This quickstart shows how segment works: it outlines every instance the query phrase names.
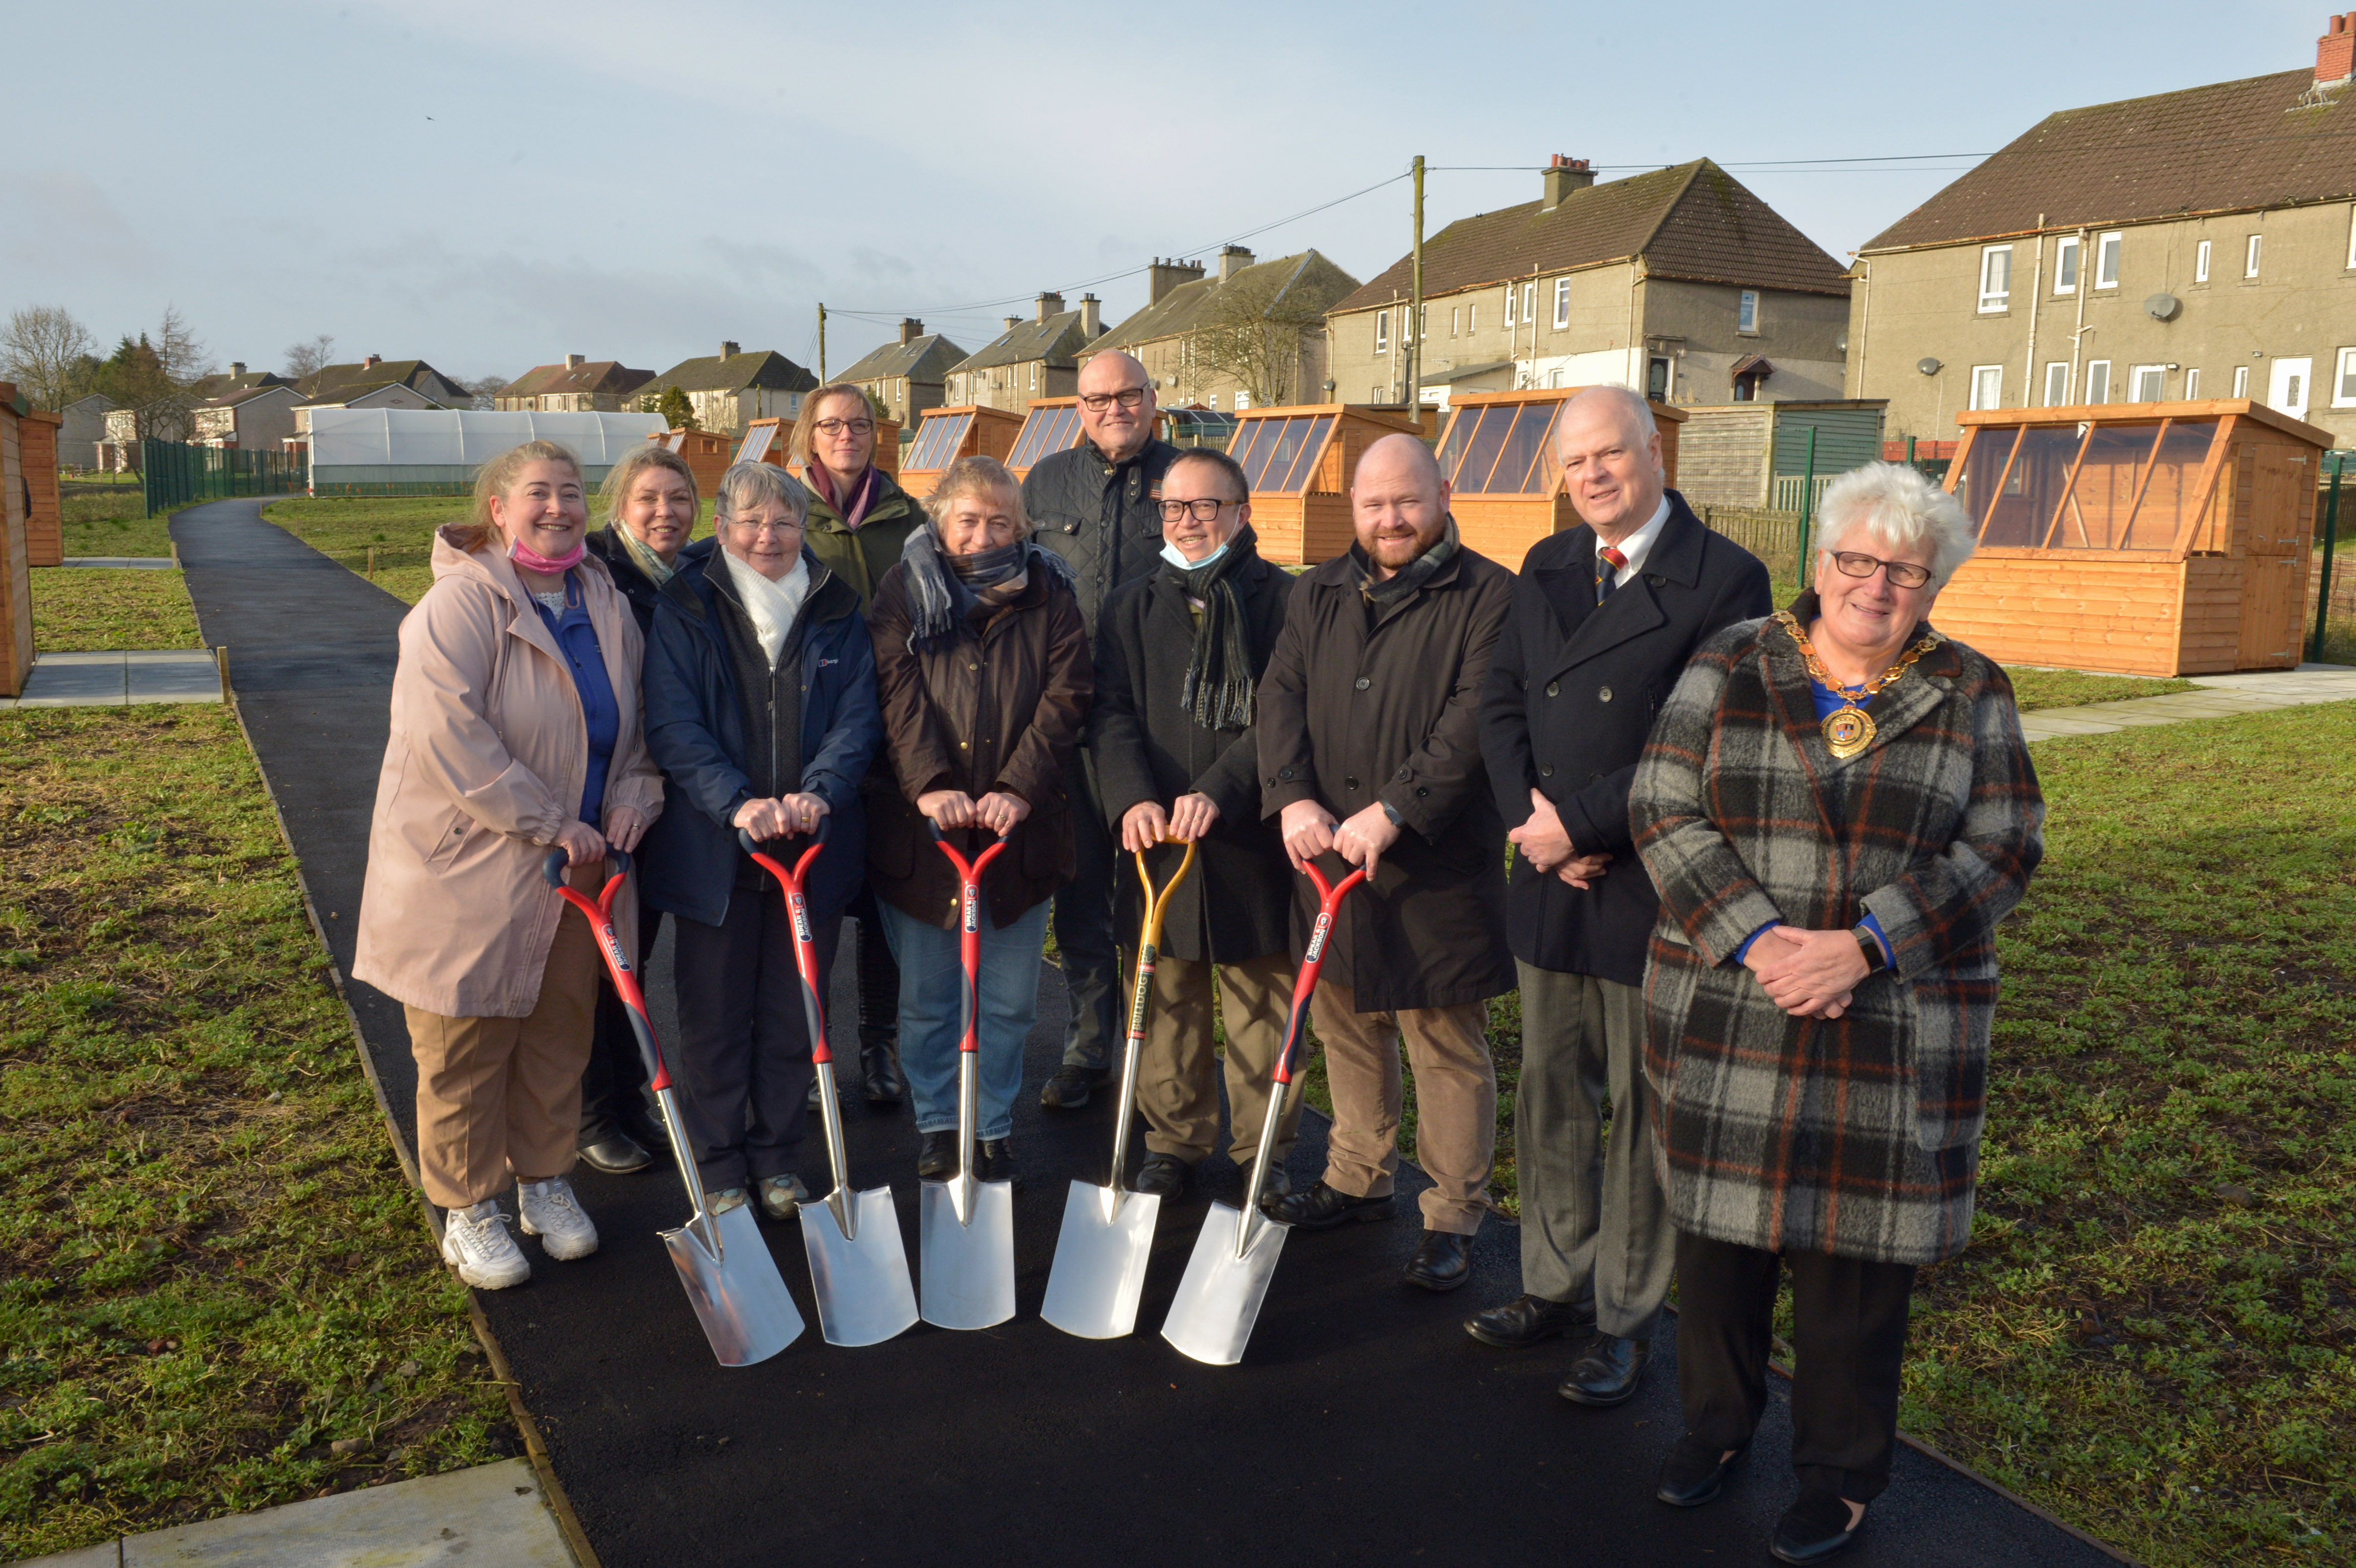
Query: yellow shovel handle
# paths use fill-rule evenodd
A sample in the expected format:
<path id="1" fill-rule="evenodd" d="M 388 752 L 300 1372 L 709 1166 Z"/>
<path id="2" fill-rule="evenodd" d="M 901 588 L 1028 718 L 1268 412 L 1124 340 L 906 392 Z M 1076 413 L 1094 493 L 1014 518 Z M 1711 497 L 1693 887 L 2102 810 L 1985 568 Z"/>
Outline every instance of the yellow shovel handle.
<path id="1" fill-rule="evenodd" d="M 1162 844 L 1184 843 L 1185 853 L 1177 869 L 1157 891 L 1153 883 L 1145 852 L 1137 852 L 1134 856 L 1144 899 L 1144 912 L 1141 929 L 1140 952 L 1157 949 L 1169 901 L 1176 889 L 1186 879 L 1195 860 L 1197 846 L 1194 842 L 1164 837 L 1157 843 Z"/>

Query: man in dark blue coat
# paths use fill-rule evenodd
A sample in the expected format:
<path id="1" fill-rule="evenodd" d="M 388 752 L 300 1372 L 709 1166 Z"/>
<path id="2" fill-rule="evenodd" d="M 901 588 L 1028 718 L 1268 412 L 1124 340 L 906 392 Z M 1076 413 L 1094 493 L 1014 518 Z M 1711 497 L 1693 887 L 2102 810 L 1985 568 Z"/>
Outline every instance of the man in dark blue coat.
<path id="1" fill-rule="evenodd" d="M 1516 1348 L 1575 1329 L 1585 1337 L 1558 1392 L 1583 1405 L 1618 1405 L 1635 1392 L 1674 1267 L 1674 1233 L 1653 1164 L 1654 1124 L 1642 1077 L 1644 965 L 1659 899 L 1633 850 L 1627 819 L 1630 785 L 1655 714 L 1699 644 L 1728 625 L 1772 613 L 1769 574 L 1760 560 L 1702 524 L 1680 496 L 1665 489 L 1658 428 L 1646 403 L 1624 388 L 1595 387 L 1567 403 L 1555 430 L 1568 492 L 1586 524 L 1543 541 L 1527 554 L 1483 692 L 1482 754 L 1515 850 L 1506 922 L 1519 978 L 1525 1034 L 1515 1120 L 1524 1294 L 1471 1317 L 1467 1331 L 1484 1343 Z M 1606 1097 L 1612 1110 L 1608 1148 L 1601 1117 Z"/>

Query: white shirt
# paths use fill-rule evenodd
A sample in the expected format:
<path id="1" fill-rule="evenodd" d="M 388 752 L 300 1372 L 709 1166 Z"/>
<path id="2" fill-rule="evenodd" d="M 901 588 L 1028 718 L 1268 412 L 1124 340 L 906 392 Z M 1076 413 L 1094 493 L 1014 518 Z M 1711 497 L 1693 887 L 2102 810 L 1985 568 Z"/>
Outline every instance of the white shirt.
<path id="1" fill-rule="evenodd" d="M 1657 539 L 1670 513 L 1670 506 L 1665 494 L 1653 515 L 1644 525 L 1614 546 L 1625 556 L 1626 564 L 1616 571 L 1613 588 L 1623 586 L 1641 570 L 1651 547 Z M 1599 551 L 1603 543 L 1599 538 Z"/>

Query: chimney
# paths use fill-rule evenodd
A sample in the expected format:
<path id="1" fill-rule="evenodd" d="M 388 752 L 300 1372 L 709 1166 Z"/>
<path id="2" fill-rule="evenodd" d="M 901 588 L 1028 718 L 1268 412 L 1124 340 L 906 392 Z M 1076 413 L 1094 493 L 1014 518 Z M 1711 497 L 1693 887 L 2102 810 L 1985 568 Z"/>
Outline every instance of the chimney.
<path id="1" fill-rule="evenodd" d="M 380 355 L 369 354 L 365 357 L 361 366 L 363 370 L 374 368 L 382 362 Z"/>
<path id="2" fill-rule="evenodd" d="M 1236 273 L 1253 264 L 1254 257 L 1252 251 L 1241 246 L 1232 244 L 1224 246 L 1217 259 L 1217 277 L 1222 284 L 1230 280 Z"/>
<path id="3" fill-rule="evenodd" d="M 1185 263 L 1172 259 L 1155 258 L 1149 269 L 1149 305 L 1157 303 L 1176 287 L 1202 278 L 1205 271 L 1199 263 Z"/>
<path id="4" fill-rule="evenodd" d="M 564 356 L 563 363 L 567 370 L 576 369 L 585 363 L 585 356 L 578 353 L 569 353 Z"/>
<path id="5" fill-rule="evenodd" d="M 2318 85 L 2338 85 L 2356 74 L 2356 12 L 2332 15 L 2329 19 L 2327 35 L 2319 39 L 2315 79 Z"/>
<path id="6" fill-rule="evenodd" d="M 906 346 L 924 335 L 923 324 L 919 318 L 906 317 L 900 323 L 898 339 L 900 345 Z"/>
<path id="7" fill-rule="evenodd" d="M 1044 325 L 1052 317 L 1063 312 L 1064 306 L 1062 296 L 1058 293 L 1044 292 L 1036 297 L 1036 310 L 1035 322 Z"/>
<path id="8" fill-rule="evenodd" d="M 1004 332 L 1010 334 L 1023 323 L 1020 317 L 1009 316 L 1002 318 Z"/>
<path id="9" fill-rule="evenodd" d="M 1083 340 L 1092 340 L 1101 334 L 1100 302 L 1093 294 L 1083 294 L 1079 306 Z"/>
<path id="10" fill-rule="evenodd" d="M 246 373 L 246 363 L 241 361 L 232 361 L 230 365 L 230 373 L 232 377 L 243 377 Z"/>
<path id="11" fill-rule="evenodd" d="M 1552 156 L 1549 166 L 1542 172 L 1543 188 L 1542 212 L 1554 210 L 1570 192 L 1590 187 L 1594 182 L 1595 176 L 1587 159 L 1569 159 L 1558 154 Z"/>
<path id="12" fill-rule="evenodd" d="M 734 357 L 742 352 L 740 343 L 734 340 L 722 340 L 719 358 L 723 360 Z"/>

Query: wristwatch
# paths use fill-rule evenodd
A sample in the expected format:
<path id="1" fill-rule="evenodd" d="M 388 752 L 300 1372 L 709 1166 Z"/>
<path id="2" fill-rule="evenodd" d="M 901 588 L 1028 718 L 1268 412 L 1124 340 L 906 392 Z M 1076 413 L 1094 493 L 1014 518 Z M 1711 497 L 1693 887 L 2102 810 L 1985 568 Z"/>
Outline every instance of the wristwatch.
<path id="1" fill-rule="evenodd" d="M 1867 963 L 1869 974 L 1889 968 L 1889 961 L 1880 942 L 1869 929 L 1861 923 L 1853 928 L 1852 933 Z"/>

